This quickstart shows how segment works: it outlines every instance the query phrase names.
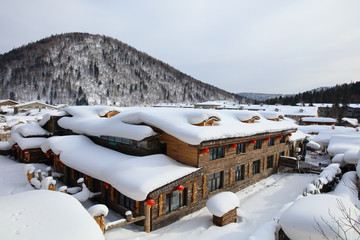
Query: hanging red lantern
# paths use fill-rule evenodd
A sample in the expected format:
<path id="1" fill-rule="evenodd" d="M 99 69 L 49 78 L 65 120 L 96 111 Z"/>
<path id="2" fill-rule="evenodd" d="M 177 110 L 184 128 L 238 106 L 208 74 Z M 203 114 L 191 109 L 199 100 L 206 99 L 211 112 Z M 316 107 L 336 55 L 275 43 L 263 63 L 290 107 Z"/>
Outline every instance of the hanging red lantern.
<path id="1" fill-rule="evenodd" d="M 151 199 L 148 199 L 146 202 L 147 205 L 149 206 L 153 206 L 155 203 L 155 201 Z"/>
<path id="2" fill-rule="evenodd" d="M 64 165 L 61 161 L 59 162 L 61 167 L 64 167 Z"/>
<path id="3" fill-rule="evenodd" d="M 284 137 L 281 135 L 279 135 L 278 138 L 281 139 Z"/>
<path id="4" fill-rule="evenodd" d="M 293 135 L 290 133 L 287 135 L 290 137 Z"/>
<path id="5" fill-rule="evenodd" d="M 269 137 L 264 140 L 269 141 L 270 141 L 270 138 Z"/>
<path id="6" fill-rule="evenodd" d="M 332 129 L 335 129 L 335 127 L 336 126 L 332 125 Z"/>
<path id="7" fill-rule="evenodd" d="M 13 151 L 14 150 L 17 148 L 14 146 L 11 147 Z"/>
<path id="8" fill-rule="evenodd" d="M 24 155 L 27 156 L 29 155 L 29 152 L 25 151 L 27 152 L 24 152 Z"/>
<path id="9" fill-rule="evenodd" d="M 356 132 L 359 132 L 359 129 L 357 127 Z"/>
<path id="10" fill-rule="evenodd" d="M 256 140 L 252 140 L 251 143 L 254 144 L 256 143 Z"/>
<path id="11" fill-rule="evenodd" d="M 180 192 L 178 193 L 182 193 L 183 189 L 184 191 L 184 186 L 182 185 L 177 186 L 176 189 Z"/>
<path id="12" fill-rule="evenodd" d="M 231 144 L 231 146 L 234 150 L 235 149 L 237 148 L 237 144 Z"/>
<path id="13" fill-rule="evenodd" d="M 103 185 L 107 190 L 110 186 L 110 184 L 109 184 L 105 182 L 104 181 Z"/>
<path id="14" fill-rule="evenodd" d="M 46 152 L 45 155 L 48 157 L 46 158 L 50 158 L 50 154 L 51 156 L 50 152 Z"/>
<path id="15" fill-rule="evenodd" d="M 210 151 L 207 147 L 206 149 L 202 149 L 202 152 L 206 154 L 210 152 Z"/>
<path id="16" fill-rule="evenodd" d="M 89 176 L 85 174 L 83 175 L 85 179 L 89 178 L 87 177 Z"/>

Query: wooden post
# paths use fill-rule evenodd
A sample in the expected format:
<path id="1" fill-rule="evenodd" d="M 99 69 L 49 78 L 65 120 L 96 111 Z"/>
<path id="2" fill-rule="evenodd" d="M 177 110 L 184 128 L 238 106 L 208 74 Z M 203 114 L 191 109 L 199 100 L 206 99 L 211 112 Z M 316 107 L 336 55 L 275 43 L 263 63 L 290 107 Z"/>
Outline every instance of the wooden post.
<path id="1" fill-rule="evenodd" d="M 27 174 L 27 178 L 30 183 L 31 179 L 35 177 L 34 171 L 31 173 L 30 174 L 28 170 Z"/>
<path id="2" fill-rule="evenodd" d="M 251 177 L 251 162 L 249 162 L 248 169 L 248 177 Z"/>
<path id="3" fill-rule="evenodd" d="M 49 184 L 48 189 L 49 190 L 56 191 L 56 186 L 52 184 Z"/>
<path id="4" fill-rule="evenodd" d="M 114 202 L 115 200 L 115 190 L 111 185 L 110 189 L 110 193 L 111 201 Z"/>
<path id="5" fill-rule="evenodd" d="M 132 220 L 133 220 L 133 215 L 131 211 L 128 211 L 125 213 L 126 217 L 126 221 L 129 222 Z"/>
<path id="6" fill-rule="evenodd" d="M 229 183 L 231 186 L 233 178 L 233 174 L 232 167 L 230 167 L 229 174 Z"/>
<path id="7" fill-rule="evenodd" d="M 144 231 L 147 233 L 149 233 L 151 229 L 151 206 L 147 204 L 146 203 L 145 210 L 145 216 L 144 227 Z"/>
<path id="8" fill-rule="evenodd" d="M 196 202 L 196 195 L 197 193 L 196 184 L 194 181 L 192 191 L 193 192 L 192 197 L 192 202 Z"/>
<path id="9" fill-rule="evenodd" d="M 100 215 L 102 216 L 94 216 L 95 221 L 97 222 L 103 233 L 104 235 L 105 231 L 105 222 L 104 215 Z"/>
<path id="10" fill-rule="evenodd" d="M 162 214 L 162 213 L 163 205 L 162 207 L 163 201 L 163 196 L 161 193 L 159 196 L 159 210 L 158 215 L 161 216 Z"/>
<path id="11" fill-rule="evenodd" d="M 202 197 L 205 198 L 206 188 L 206 175 L 203 175 L 203 180 L 202 193 Z"/>
<path id="12" fill-rule="evenodd" d="M 265 173 L 267 163 L 267 159 L 268 158 L 264 157 L 263 164 L 263 170 Z"/>
<path id="13" fill-rule="evenodd" d="M 41 182 L 43 179 L 42 173 L 40 169 L 35 172 L 37 172 L 38 180 Z"/>
<path id="14" fill-rule="evenodd" d="M 47 174 L 48 176 L 52 176 L 52 171 L 51 167 L 49 167 L 45 170 L 47 170 Z"/>

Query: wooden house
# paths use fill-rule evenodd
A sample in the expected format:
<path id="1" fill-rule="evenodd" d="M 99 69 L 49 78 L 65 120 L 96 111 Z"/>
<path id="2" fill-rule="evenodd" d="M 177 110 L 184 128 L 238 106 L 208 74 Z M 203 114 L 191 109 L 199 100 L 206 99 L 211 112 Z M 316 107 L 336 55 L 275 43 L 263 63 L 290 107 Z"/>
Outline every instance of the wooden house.
<path id="1" fill-rule="evenodd" d="M 57 109 L 54 106 L 37 101 L 32 101 L 34 102 L 29 102 L 27 103 L 14 105 L 14 114 L 16 114 L 20 112 L 25 112 L 33 109 L 37 109 L 40 111 L 43 109 Z"/>
<path id="2" fill-rule="evenodd" d="M 18 104 L 18 102 L 12 100 L 6 99 L 8 100 L 0 100 L 0 106 L 13 106 Z"/>
<path id="3" fill-rule="evenodd" d="M 165 181 L 156 188 L 148 192 L 146 197 L 135 199 L 131 197 L 132 193 L 125 192 L 120 188 L 108 182 L 95 174 L 90 174 L 85 167 L 90 168 L 85 156 L 83 160 L 77 157 L 76 161 L 85 161 L 79 168 L 62 163 L 58 156 L 53 157 L 55 171 L 62 173 L 64 184 L 76 184 L 78 177 L 84 177 L 91 191 L 104 193 L 98 200 L 121 214 L 131 209 L 138 216 L 147 215 L 147 219 L 150 230 L 154 230 L 169 224 L 205 206 L 207 199 L 212 196 L 223 191 L 237 191 L 277 172 L 279 156 L 290 156 L 292 143 L 289 138 L 296 129 L 296 125 L 281 119 L 269 120 L 254 112 L 230 110 L 168 109 L 162 108 L 128 109 L 126 113 L 121 112 L 109 118 L 103 118 L 105 111 L 96 107 L 89 107 L 89 115 L 76 113 L 80 107 L 70 107 L 71 117 L 64 116 L 60 122 L 61 127 L 82 135 L 86 135 L 92 140 L 93 148 L 100 145 L 108 149 L 112 149 L 125 154 L 144 157 L 135 157 L 133 162 L 142 161 L 148 157 L 164 158 L 164 155 L 153 155 L 161 153 L 192 169 L 190 173 L 178 177 L 169 182 Z M 100 162 L 112 158 L 110 154 L 109 157 L 102 157 L 96 160 Z M 151 207 L 146 201 L 151 200 Z M 153 171 L 150 166 L 148 171 Z M 131 171 L 136 171 L 134 167 Z"/>

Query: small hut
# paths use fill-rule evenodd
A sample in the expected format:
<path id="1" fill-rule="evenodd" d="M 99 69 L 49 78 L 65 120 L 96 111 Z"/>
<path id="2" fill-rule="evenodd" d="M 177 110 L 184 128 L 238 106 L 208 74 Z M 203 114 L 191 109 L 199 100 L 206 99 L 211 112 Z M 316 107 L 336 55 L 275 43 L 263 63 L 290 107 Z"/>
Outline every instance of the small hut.
<path id="1" fill-rule="evenodd" d="M 240 202 L 239 199 L 234 193 L 230 192 L 224 192 L 217 194 L 209 199 L 206 204 L 207 209 L 213 214 L 213 223 L 218 226 L 224 226 L 228 224 L 237 222 L 237 213 L 236 209 L 240 206 Z"/>

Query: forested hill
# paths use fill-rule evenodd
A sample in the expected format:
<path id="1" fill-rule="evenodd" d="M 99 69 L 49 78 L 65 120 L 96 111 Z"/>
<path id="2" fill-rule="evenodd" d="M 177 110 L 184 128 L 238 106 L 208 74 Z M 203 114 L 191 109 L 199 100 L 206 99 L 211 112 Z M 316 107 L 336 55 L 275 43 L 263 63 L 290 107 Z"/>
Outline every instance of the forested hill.
<path id="1" fill-rule="evenodd" d="M 62 103 L 74 105 L 89 104 L 103 104 L 123 106 L 146 105 L 162 102 L 172 103 L 177 102 L 189 103 L 213 100 L 233 100 L 240 99 L 240 97 L 205 83 L 199 81 L 148 55 L 133 48 L 115 39 L 103 36 L 84 33 L 69 33 L 50 37 L 13 50 L 0 56 L 0 99 L 11 99 L 28 101 L 37 99 L 52 104 Z"/>
<path id="2" fill-rule="evenodd" d="M 295 105 L 300 102 L 309 103 L 324 103 L 343 104 L 356 103 L 360 103 L 360 82 L 355 82 L 355 83 L 336 85 L 335 87 L 314 89 L 315 90 L 308 91 L 291 96 L 274 98 L 268 100 L 264 103 L 271 104 L 277 104 L 275 103 L 286 105 Z"/>

